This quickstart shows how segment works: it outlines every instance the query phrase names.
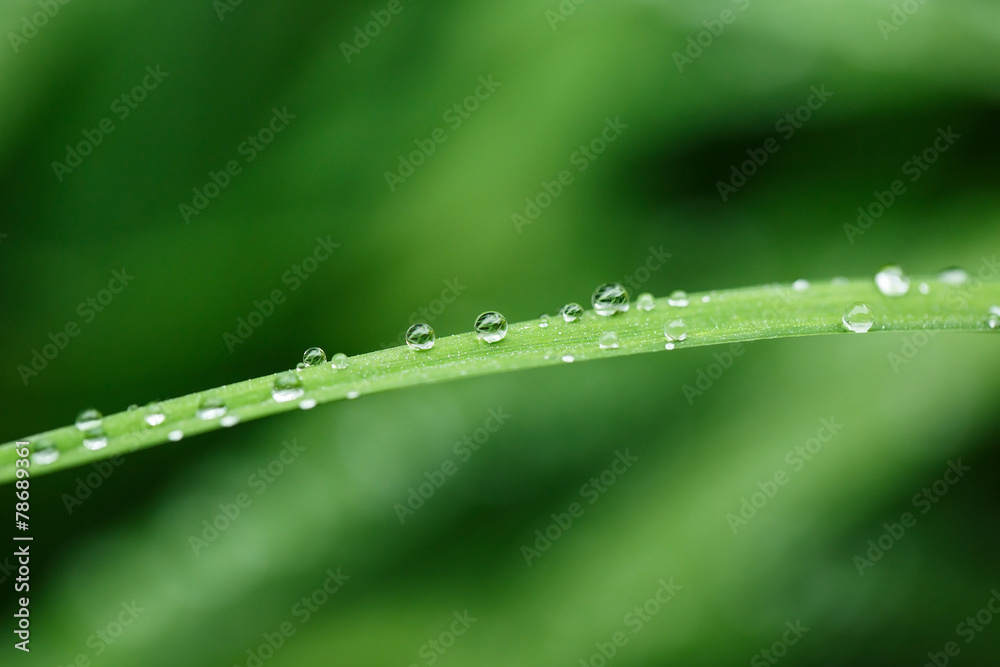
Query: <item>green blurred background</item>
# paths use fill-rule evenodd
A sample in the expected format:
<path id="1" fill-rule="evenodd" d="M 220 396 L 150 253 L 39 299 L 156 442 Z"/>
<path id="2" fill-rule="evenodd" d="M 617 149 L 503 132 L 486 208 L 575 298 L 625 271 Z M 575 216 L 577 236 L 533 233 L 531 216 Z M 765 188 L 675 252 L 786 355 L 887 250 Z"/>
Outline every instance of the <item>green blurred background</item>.
<path id="1" fill-rule="evenodd" d="M 999 250 L 1000 5 L 982 0 L 910 3 L 896 15 L 890 2 L 423 2 L 387 2 L 265 3 L 180 2 L 155 4 L 69 0 L 34 33 L 23 21 L 44 10 L 35 2 L 8 0 L 0 9 L 0 205 L 2 441 L 69 423 L 84 406 L 110 412 L 291 367 L 310 344 L 353 355 L 396 344 L 412 313 L 429 307 L 439 336 L 468 330 L 477 313 L 494 307 L 516 322 L 588 297 L 595 284 L 630 276 L 653 294 L 872 273 L 889 260 L 921 273 L 959 264 L 975 274 Z M 603 665 L 616 632 L 627 640 L 607 663 L 619 665 L 828 664 L 921 665 L 956 641 L 955 665 L 991 665 L 1000 651 L 1000 622 L 962 632 L 1000 586 L 997 449 L 1000 346 L 990 335 L 879 335 L 755 342 L 701 395 L 689 402 L 682 391 L 716 363 L 714 347 L 551 368 L 379 395 L 244 425 L 137 453 L 108 467 L 67 470 L 33 481 L 32 653 L 24 656 L 5 641 L 3 665 Z M 844 228 L 949 126 L 961 137 L 864 233 L 850 240 Z M 71 320 L 82 332 L 25 385 L 17 369 Z M 772 136 L 781 148 L 724 202 L 716 185 Z M 402 525 L 393 507 L 450 459 L 458 470 Z M 726 518 L 780 469 L 791 478 L 735 535 Z M 288 300 L 230 352 L 222 338 L 277 288 Z M 232 159 L 241 172 L 188 224 L 179 209 Z M 521 551 L 575 501 L 586 510 L 528 567 Z M 572 170 L 574 181 L 527 227 L 511 222 L 561 170 Z M 392 191 L 384 177 L 437 128 L 448 138 Z M 253 501 L 197 556 L 189 541 L 243 492 Z M 924 515 L 912 500 L 958 460 L 971 469 Z M 580 489 L 626 450 L 638 460 L 591 505 Z M 572 155 L 618 116 L 627 128 L 581 173 Z M 844 427 L 799 471 L 785 461 L 832 417 Z M 115 128 L 68 174 L 53 170 L 105 117 Z M 276 108 L 295 116 L 250 163 L 240 145 L 268 125 Z M 511 416 L 466 462 L 452 448 L 484 426 L 492 408 Z M 812 85 L 833 93 L 790 138 L 775 125 L 808 101 Z M 135 279 L 98 314 L 77 310 L 123 268 Z M 294 289 L 284 277 L 313 252 L 319 237 L 341 245 Z M 147 66 L 168 74 L 122 119 L 119 97 L 148 79 Z M 449 112 L 491 76 L 500 85 L 456 126 Z M 302 603 L 339 570 L 350 578 L 304 619 Z M 341 43 L 353 43 L 373 13 L 390 21 L 348 60 Z M 879 536 L 893 547 L 860 576 L 855 560 Z M 896 541 L 883 534 L 906 511 L 917 523 Z M 654 249 L 672 255 L 658 270 L 636 274 Z M 662 608 L 649 600 L 670 580 L 682 588 Z M 14 609 L 9 559 L 2 568 L 4 609 Z M 286 440 L 304 448 L 291 464 L 276 464 Z M 447 634 L 465 611 L 477 620 L 458 637 Z M 452 304 L 434 305 L 449 283 L 461 286 Z M 634 607 L 657 610 L 636 630 Z M 886 355 L 917 351 L 895 369 Z M 799 640 L 785 630 L 798 622 L 809 629 Z M 255 471 L 281 470 L 268 484 Z M 697 54 L 679 68 L 675 54 Z"/>

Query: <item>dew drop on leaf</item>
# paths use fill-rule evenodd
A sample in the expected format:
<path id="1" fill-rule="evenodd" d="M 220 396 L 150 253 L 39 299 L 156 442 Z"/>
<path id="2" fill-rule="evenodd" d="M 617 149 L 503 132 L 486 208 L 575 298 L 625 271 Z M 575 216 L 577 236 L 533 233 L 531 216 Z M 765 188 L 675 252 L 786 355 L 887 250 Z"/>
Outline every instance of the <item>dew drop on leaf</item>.
<path id="1" fill-rule="evenodd" d="M 422 351 L 431 349 L 434 345 L 436 336 L 434 331 L 427 323 L 415 323 L 406 330 L 405 337 L 405 341 L 408 347 L 414 350 Z"/>
<path id="2" fill-rule="evenodd" d="M 304 393 L 302 382 L 296 373 L 290 371 L 286 371 L 278 374 L 275 378 L 271 393 L 274 400 L 278 402 L 288 402 L 300 398 Z"/>
<path id="3" fill-rule="evenodd" d="M 678 318 L 667 322 L 664 327 L 664 333 L 668 341 L 674 341 L 679 342 L 685 340 L 689 329 L 683 319 Z"/>
<path id="4" fill-rule="evenodd" d="M 866 304 L 859 302 L 855 302 L 846 307 L 843 313 L 842 320 L 844 327 L 849 331 L 857 333 L 864 333 L 870 330 L 874 322 L 874 316 L 870 307 Z"/>
<path id="5" fill-rule="evenodd" d="M 476 320 L 474 324 L 474 329 L 478 337 L 482 340 L 488 343 L 495 343 L 500 341 L 507 335 L 507 322 L 503 315 L 495 311 L 488 311 L 481 314 Z"/>
<path id="6" fill-rule="evenodd" d="M 311 347 L 306 350 L 303 355 L 302 362 L 306 367 L 320 365 L 327 362 L 326 352 L 322 348 L 316 347 Z"/>
<path id="7" fill-rule="evenodd" d="M 573 322 L 579 319 L 583 315 L 584 309 L 579 303 L 571 302 L 561 307 L 559 313 L 563 318 L 565 322 Z"/>
<path id="8" fill-rule="evenodd" d="M 598 341 L 600 349 L 615 349 L 619 347 L 619 337 L 614 331 L 607 331 L 600 334 Z"/>
<path id="9" fill-rule="evenodd" d="M 910 286 L 910 279 L 905 275 L 900 267 L 895 265 L 890 265 L 885 267 L 875 275 L 875 280 L 876 286 L 883 295 L 890 297 L 899 297 L 907 294 Z"/>

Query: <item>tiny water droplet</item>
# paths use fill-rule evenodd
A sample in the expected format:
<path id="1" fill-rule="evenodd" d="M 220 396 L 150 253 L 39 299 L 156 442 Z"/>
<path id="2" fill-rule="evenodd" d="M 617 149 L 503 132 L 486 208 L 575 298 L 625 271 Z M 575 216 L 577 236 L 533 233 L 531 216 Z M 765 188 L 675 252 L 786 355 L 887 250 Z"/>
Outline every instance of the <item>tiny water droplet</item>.
<path id="1" fill-rule="evenodd" d="M 668 298 L 668 305 L 675 307 L 687 307 L 689 304 L 689 299 L 687 293 L 682 290 L 675 290 Z"/>
<path id="2" fill-rule="evenodd" d="M 60 452 L 50 440 L 41 440 L 34 444 L 30 459 L 32 463 L 40 465 L 47 465 L 56 461 L 60 456 Z"/>
<path id="3" fill-rule="evenodd" d="M 338 370 L 346 369 L 348 366 L 348 358 L 346 354 L 342 353 L 337 353 L 333 355 L 331 362 L 331 368 Z"/>
<path id="4" fill-rule="evenodd" d="M 561 360 L 566 363 L 571 363 L 575 361 L 575 357 L 572 355 L 568 354 L 561 356 Z"/>
<path id="5" fill-rule="evenodd" d="M 799 292 L 803 292 L 809 289 L 810 285 L 809 281 L 805 279 L 798 279 L 792 283 L 792 290 Z"/>
<path id="6" fill-rule="evenodd" d="M 679 342 L 685 340 L 689 329 L 683 319 L 674 319 L 666 323 L 664 327 L 664 333 L 668 341 L 675 341 Z"/>
<path id="7" fill-rule="evenodd" d="M 572 302 L 561 307 L 559 313 L 563 318 L 565 322 L 573 322 L 582 317 L 584 310 L 580 304 Z"/>
<path id="8" fill-rule="evenodd" d="M 655 308 L 655 300 L 652 294 L 648 293 L 642 293 L 637 297 L 636 306 L 639 310 L 648 312 Z"/>
<path id="9" fill-rule="evenodd" d="M 600 349 L 615 349 L 619 347 L 619 337 L 614 331 L 604 331 L 599 337 L 598 341 Z"/>
<path id="10" fill-rule="evenodd" d="M 82 431 L 87 431 L 100 427 L 102 423 L 103 417 L 101 413 L 95 409 L 85 409 L 78 414 L 75 423 L 76 428 Z"/>
<path id="11" fill-rule="evenodd" d="M 669 351 L 675 349 L 675 344 L 672 342 L 667 342 L 665 345 L 665 349 Z"/>
<path id="12" fill-rule="evenodd" d="M 478 337 L 482 340 L 488 343 L 495 343 L 500 341 L 507 335 L 507 322 L 503 315 L 495 311 L 488 311 L 483 313 L 475 320 L 474 329 Z"/>
<path id="13" fill-rule="evenodd" d="M 176 429 L 178 430 L 173 430 L 168 433 L 167 436 L 170 441 L 176 442 L 181 440 L 185 436 L 182 430 Z"/>
<path id="14" fill-rule="evenodd" d="M 851 304 L 844 309 L 842 320 L 844 327 L 849 331 L 857 333 L 864 333 L 870 330 L 874 323 L 874 316 L 870 307 L 866 304 L 860 302 L 856 302 Z"/>
<path id="15" fill-rule="evenodd" d="M 84 431 L 84 437 L 83 444 L 85 448 L 92 451 L 96 451 L 105 448 L 108 443 L 108 439 L 102 427 L 98 426 L 98 427 Z"/>
<path id="16" fill-rule="evenodd" d="M 307 366 L 304 362 L 297 362 L 295 370 L 297 371 L 301 371 L 308 367 Z"/>
<path id="17" fill-rule="evenodd" d="M 166 418 L 165 412 L 160 404 L 154 402 L 146 406 L 143 419 L 146 424 L 150 426 L 157 426 L 163 423 Z"/>
<path id="18" fill-rule="evenodd" d="M 925 282 L 921 282 L 918 287 L 919 292 L 924 295 L 929 294 L 930 290 L 929 284 Z"/>
<path id="19" fill-rule="evenodd" d="M 231 414 L 224 416 L 220 419 L 220 425 L 227 428 L 231 427 L 235 425 L 240 422 L 240 417 L 236 415 Z"/>
<path id="20" fill-rule="evenodd" d="M 436 337 L 433 329 L 427 323 L 415 323 L 408 328 L 405 334 L 405 342 L 411 349 L 421 351 L 430 349 L 434 346 Z"/>
<path id="21" fill-rule="evenodd" d="M 844 285 L 849 284 L 849 280 L 845 277 L 839 276 L 831 279 L 830 284 L 835 285 L 841 286 Z"/>
<path id="22" fill-rule="evenodd" d="M 703 303 L 707 303 L 711 301 L 711 299 L 710 295 L 705 295 L 701 297 L 702 304 Z"/>
<path id="23" fill-rule="evenodd" d="M 300 398 L 304 393 L 303 385 L 301 380 L 295 372 L 287 371 L 278 374 L 274 381 L 272 391 L 272 398 L 278 402 L 286 402 Z"/>
<path id="24" fill-rule="evenodd" d="M 317 400 L 309 398 L 311 399 L 306 399 L 302 400 L 299 404 L 299 408 L 303 410 L 309 410 L 313 408 L 317 405 Z"/>
<path id="25" fill-rule="evenodd" d="M 891 297 L 898 297 L 907 294 L 910 286 L 910 279 L 905 275 L 900 267 L 895 265 L 888 265 L 876 274 L 875 279 L 876 286 L 883 295 Z"/>
<path id="26" fill-rule="evenodd" d="M 539 316 L 539 328 L 547 328 L 549 325 L 549 317 L 546 313 Z"/>
<path id="27" fill-rule="evenodd" d="M 222 417 L 227 412 L 227 407 L 222 399 L 209 397 L 202 399 L 196 411 L 196 415 L 199 419 L 206 420 L 216 419 Z"/>
<path id="28" fill-rule="evenodd" d="M 623 285 L 616 283 L 606 283 L 598 287 L 594 292 L 591 300 L 592 306 L 597 314 L 603 316 L 608 317 L 619 313 L 623 313 L 629 311 L 630 299 L 629 294 Z"/>
<path id="29" fill-rule="evenodd" d="M 356 399 L 360 396 L 360 392 L 356 390 L 351 390 L 346 393 L 346 398 L 350 400 Z"/>
<path id="30" fill-rule="evenodd" d="M 316 366 L 327 362 L 326 352 L 321 348 L 317 347 L 311 347 L 306 350 L 303 355 L 302 362 L 305 366 Z"/>
<path id="31" fill-rule="evenodd" d="M 939 274 L 938 278 L 940 282 L 951 285 L 960 285 L 966 283 L 969 277 L 966 271 L 957 267 L 951 267 L 944 270 Z"/>

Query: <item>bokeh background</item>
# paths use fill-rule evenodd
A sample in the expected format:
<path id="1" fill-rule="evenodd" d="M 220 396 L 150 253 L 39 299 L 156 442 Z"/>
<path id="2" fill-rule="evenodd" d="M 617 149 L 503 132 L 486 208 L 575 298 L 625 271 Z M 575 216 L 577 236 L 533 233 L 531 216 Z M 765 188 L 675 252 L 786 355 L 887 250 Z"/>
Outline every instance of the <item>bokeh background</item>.
<path id="1" fill-rule="evenodd" d="M 412 315 L 427 307 L 439 336 L 468 330 L 477 313 L 494 307 L 516 322 L 588 297 L 595 284 L 630 276 L 653 294 L 872 273 L 889 260 L 921 273 L 956 265 L 988 274 L 999 248 L 1000 5 L 982 0 L 916 3 L 862 2 L 401 2 L 387 24 L 348 60 L 343 45 L 388 8 L 387 2 L 66 2 L 35 32 L 25 26 L 45 3 L 9 0 L 0 7 L 0 257 L 2 441 L 69 423 L 84 406 L 112 411 L 289 368 L 309 345 L 352 355 L 397 344 Z M 918 665 L 956 641 L 952 665 L 989 665 L 1000 651 L 1000 621 L 968 635 L 958 624 L 986 607 L 999 584 L 998 339 L 985 335 L 875 335 L 755 342 L 699 397 L 684 397 L 720 351 L 710 348 L 537 370 L 379 395 L 243 425 L 130 455 L 111 468 L 67 470 L 33 481 L 32 653 L 3 646 L 3 665 L 600 665 L 616 631 L 628 638 L 607 664 Z M 625 449 L 638 460 L 529 566 L 521 552 Z M 403 524 L 393 507 L 450 459 L 458 470 Z M 26 385 L 17 369 L 72 320 L 82 331 Z M 772 137 L 781 148 L 724 202 L 716 185 Z M 734 534 L 726 518 L 781 469 L 791 480 Z M 517 227 L 511 218 L 565 168 L 575 179 L 531 224 Z M 447 138 L 405 181 L 390 188 L 384 175 L 439 127 Z M 844 228 L 897 178 L 908 188 L 863 234 L 850 238 Z M 228 347 L 223 338 L 276 288 L 288 297 L 245 341 Z M 243 492 L 253 503 L 196 556 L 189 540 Z M 189 221 L 179 208 L 233 159 L 241 172 Z M 862 576 L 855 561 L 906 511 L 917 520 Z M 960 137 L 913 183 L 902 169 L 949 127 Z M 912 500 L 959 460 L 970 469 L 923 515 Z M 572 156 L 618 117 L 628 127 L 581 173 Z M 115 128 L 67 174 L 53 168 L 106 117 Z M 844 426 L 798 471 L 785 461 L 831 418 Z M 511 415 L 467 462 L 452 447 L 484 426 L 491 409 Z M 833 93 L 790 137 L 777 124 L 808 101 L 813 86 Z M 285 109 L 294 117 L 251 162 L 243 144 Z M 288 274 L 314 251 L 320 237 L 340 246 L 293 290 Z M 124 268 L 135 279 L 98 313 L 79 309 Z M 446 112 L 476 92 L 481 76 L 501 84 L 456 126 Z M 121 96 L 147 80 L 147 67 L 167 73 L 123 119 Z M 260 491 L 260 475 L 292 440 L 304 450 Z M 304 618 L 302 603 L 339 570 L 350 578 Z M 648 601 L 670 580 L 682 588 L 663 607 Z M 5 609 L 13 609 L 9 559 L 1 572 Z M 447 636 L 456 614 L 476 619 L 460 637 Z M 656 271 L 636 274 L 655 251 L 671 255 Z M 274 652 L 265 643 L 284 625 L 294 631 Z M 656 609 L 637 633 L 633 608 Z M 789 646 L 786 622 L 809 630 Z M 435 303 L 450 285 L 460 286 L 451 304 Z"/>

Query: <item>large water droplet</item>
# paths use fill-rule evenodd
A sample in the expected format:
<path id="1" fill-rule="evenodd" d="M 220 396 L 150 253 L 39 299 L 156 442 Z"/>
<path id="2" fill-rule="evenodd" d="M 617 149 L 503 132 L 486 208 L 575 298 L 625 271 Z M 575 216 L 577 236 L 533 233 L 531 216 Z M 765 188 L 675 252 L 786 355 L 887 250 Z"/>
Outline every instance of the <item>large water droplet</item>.
<path id="1" fill-rule="evenodd" d="M 899 297 L 907 294 L 910 286 L 910 279 L 905 275 L 900 267 L 895 265 L 890 265 L 885 267 L 875 275 L 875 280 L 876 286 L 883 295 L 891 297 Z"/>
<path id="2" fill-rule="evenodd" d="M 646 312 L 653 310 L 655 307 L 655 300 L 652 294 L 648 293 L 642 293 L 637 297 L 636 306 L 638 309 Z"/>
<path id="3" fill-rule="evenodd" d="M 968 273 L 963 269 L 956 267 L 951 267 L 944 270 L 939 274 L 938 278 L 940 282 L 951 285 L 960 285 L 966 283 L 969 278 Z"/>
<path id="4" fill-rule="evenodd" d="M 628 311 L 630 298 L 628 293 L 623 285 L 616 283 L 607 283 L 597 287 L 592 296 L 591 302 L 594 309 L 597 314 L 605 317 Z"/>
<path id="5" fill-rule="evenodd" d="M 163 423 L 166 418 L 165 412 L 162 406 L 158 403 L 153 402 L 147 405 L 145 409 L 145 413 L 143 419 L 146 424 L 150 426 L 157 426 Z"/>
<path id="6" fill-rule="evenodd" d="M 990 307 L 987 322 L 988 327 L 992 330 L 997 330 L 1000 326 L 1000 305 L 994 305 Z"/>
<path id="7" fill-rule="evenodd" d="M 688 328 L 684 320 L 679 318 L 667 322 L 664 327 L 664 333 L 668 341 L 675 341 L 679 342 L 685 340 L 688 332 Z"/>
<path id="8" fill-rule="evenodd" d="M 196 415 L 199 419 L 206 420 L 210 420 L 219 418 L 226 414 L 227 407 L 222 399 L 210 397 L 202 398 L 196 411 Z"/>
<path id="9" fill-rule="evenodd" d="M 326 352 L 321 348 L 317 347 L 311 347 L 306 350 L 303 355 L 302 362 L 306 367 L 320 365 L 327 362 Z"/>
<path id="10" fill-rule="evenodd" d="M 108 445 L 108 440 L 103 428 L 99 427 L 86 430 L 84 433 L 83 445 L 87 450 L 96 451 L 104 448 Z"/>
<path id="11" fill-rule="evenodd" d="M 427 350 L 432 348 L 435 343 L 435 332 L 427 323 L 415 323 L 406 330 L 405 337 L 405 342 L 412 350 Z"/>
<path id="12" fill-rule="evenodd" d="M 810 286 L 810 282 L 805 279 L 798 279 L 792 283 L 792 290 L 799 292 L 803 292 L 808 290 Z"/>
<path id="13" fill-rule="evenodd" d="M 175 442 L 180 441 L 184 436 L 183 431 L 179 429 L 170 431 L 167 435 L 169 441 Z"/>
<path id="14" fill-rule="evenodd" d="M 98 428 L 102 425 L 103 415 L 95 409 L 85 409 L 78 414 L 75 423 L 76 428 L 82 431 L 86 431 Z"/>
<path id="15" fill-rule="evenodd" d="M 348 366 L 348 358 L 346 354 L 342 353 L 337 353 L 333 355 L 331 362 L 331 366 L 333 369 L 340 370 L 346 369 Z"/>
<path id="16" fill-rule="evenodd" d="M 855 302 L 845 308 L 842 318 L 843 325 L 849 331 L 857 333 L 863 333 L 869 331 L 874 323 L 874 316 L 870 307 L 866 304 L 859 302 Z"/>
<path id="17" fill-rule="evenodd" d="M 41 440 L 34 444 L 30 458 L 31 462 L 40 465 L 47 465 L 56 461 L 60 456 L 60 452 L 52 442 L 48 440 Z"/>
<path id="18" fill-rule="evenodd" d="M 559 313 L 563 318 L 565 322 L 573 322 L 579 319 L 583 315 L 584 311 L 583 307 L 579 303 L 571 302 L 561 307 Z"/>
<path id="19" fill-rule="evenodd" d="M 598 341 L 600 349 L 615 349 L 619 347 L 619 337 L 614 331 L 604 331 L 599 337 Z"/>
<path id="20" fill-rule="evenodd" d="M 275 379 L 272 390 L 272 398 L 278 402 L 288 402 L 300 398 L 304 393 L 302 381 L 297 374 L 291 371 L 287 371 L 278 374 Z"/>
<path id="21" fill-rule="evenodd" d="M 500 341 L 507 335 L 507 322 L 503 315 L 495 311 L 488 311 L 481 314 L 476 320 L 474 324 L 474 329 L 478 337 L 482 340 L 488 343 L 495 343 Z"/>
<path id="22" fill-rule="evenodd" d="M 687 307 L 689 304 L 689 299 L 687 293 L 682 290 L 676 290 L 670 294 L 668 298 L 668 305 L 675 307 Z"/>

